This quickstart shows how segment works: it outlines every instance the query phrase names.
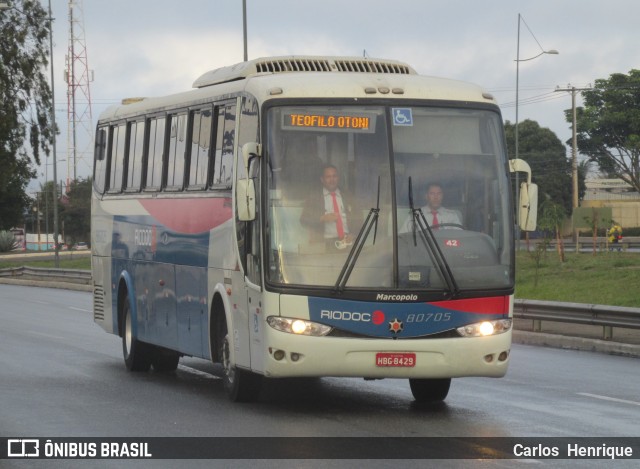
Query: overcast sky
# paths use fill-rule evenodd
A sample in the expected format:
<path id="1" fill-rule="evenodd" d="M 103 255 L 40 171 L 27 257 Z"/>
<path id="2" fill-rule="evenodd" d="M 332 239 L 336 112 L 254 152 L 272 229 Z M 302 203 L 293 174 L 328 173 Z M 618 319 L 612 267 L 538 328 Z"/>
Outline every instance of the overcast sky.
<path id="1" fill-rule="evenodd" d="M 409 63 L 421 74 L 452 78 L 481 84 L 498 99 L 505 120 L 515 122 L 516 66 L 519 12 L 523 20 L 520 24 L 520 59 L 538 55 L 542 49 L 557 49 L 560 55 L 543 55 L 537 59 L 520 63 L 519 120 L 532 119 L 549 128 L 564 142 L 571 138 L 570 124 L 565 122 L 563 111 L 571 106 L 570 93 L 553 91 L 558 87 L 584 87 L 613 73 L 627 73 L 633 68 L 640 68 L 640 1 L 636 0 L 306 0 L 247 0 L 248 46 L 249 59 L 278 55 L 338 55 L 361 56 L 396 59 Z M 83 0 L 84 29 L 89 67 L 95 76 L 91 86 L 93 125 L 104 108 L 126 97 L 163 95 L 190 89 L 193 82 L 202 72 L 243 61 L 242 0 Z M 61 132 L 58 142 L 58 160 L 65 160 L 67 152 L 67 88 L 62 78 L 69 41 L 68 0 L 51 0 L 54 19 L 54 60 L 57 119 Z M 78 163 L 78 176 L 88 176 L 91 161 Z M 60 180 L 67 175 L 66 161 L 58 164 Z"/>

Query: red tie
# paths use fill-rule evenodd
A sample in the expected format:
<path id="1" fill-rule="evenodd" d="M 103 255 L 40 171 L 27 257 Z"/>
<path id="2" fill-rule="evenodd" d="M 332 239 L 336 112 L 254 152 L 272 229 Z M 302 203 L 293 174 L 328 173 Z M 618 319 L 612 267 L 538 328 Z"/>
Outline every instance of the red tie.
<path id="1" fill-rule="evenodd" d="M 433 216 L 432 222 L 431 226 L 435 228 L 433 229 L 438 229 L 437 226 L 439 223 L 437 216 L 437 210 L 432 210 L 431 212 Z"/>
<path id="2" fill-rule="evenodd" d="M 344 238 L 344 228 L 341 214 L 340 213 L 338 204 L 335 192 L 331 192 L 331 197 L 332 195 L 334 213 L 337 213 L 336 226 L 339 240 Z"/>

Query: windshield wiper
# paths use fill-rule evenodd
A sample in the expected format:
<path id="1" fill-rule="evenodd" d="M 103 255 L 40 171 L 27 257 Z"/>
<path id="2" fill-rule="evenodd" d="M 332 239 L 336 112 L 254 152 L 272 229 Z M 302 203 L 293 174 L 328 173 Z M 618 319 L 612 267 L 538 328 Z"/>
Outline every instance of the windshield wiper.
<path id="1" fill-rule="evenodd" d="M 375 208 L 371 208 L 363 224 L 358 233 L 353 245 L 338 277 L 334 288 L 336 292 L 342 292 L 355 266 L 356 262 L 372 228 L 374 228 L 373 243 L 375 245 L 379 215 L 380 193 L 380 175 L 378 179 L 377 200 L 377 204 Z"/>
<path id="2" fill-rule="evenodd" d="M 447 285 L 451 297 L 454 298 L 459 295 L 460 291 L 450 267 L 443 253 L 438 244 L 432 229 L 428 224 L 421 208 L 415 208 L 413 200 L 412 180 L 410 176 L 408 179 L 409 202 L 413 220 L 412 227 L 414 246 L 417 246 L 417 229 L 418 227 L 430 257 L 441 277 Z"/>

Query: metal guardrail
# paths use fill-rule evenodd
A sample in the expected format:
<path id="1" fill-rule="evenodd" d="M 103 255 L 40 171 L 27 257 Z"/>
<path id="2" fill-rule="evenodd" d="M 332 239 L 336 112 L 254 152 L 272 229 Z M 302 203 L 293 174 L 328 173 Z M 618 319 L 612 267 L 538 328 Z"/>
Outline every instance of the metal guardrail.
<path id="1" fill-rule="evenodd" d="M 620 307 L 614 306 L 519 299 L 514 299 L 514 318 L 533 320 L 533 332 L 541 332 L 541 321 L 551 321 L 577 324 L 603 326 L 603 339 L 608 340 L 612 339 L 613 328 L 623 328 L 640 329 L 640 308 Z M 65 282 L 84 285 L 91 285 L 91 272 L 86 270 L 45 268 L 21 267 L 0 269 L 0 278 L 18 278 L 44 281 Z"/>
<path id="2" fill-rule="evenodd" d="M 608 243 L 604 241 L 599 240 L 595 242 L 596 251 L 602 252 L 612 250 L 619 250 L 626 252 L 637 252 L 640 248 L 640 242 L 630 242 L 624 241 L 617 244 Z M 583 252 L 592 251 L 594 246 L 593 241 L 580 241 L 577 245 L 577 250 Z M 569 241 L 564 241 L 563 244 L 565 250 L 571 252 L 571 251 L 576 252 L 576 243 Z M 535 250 L 540 243 L 538 240 L 529 242 L 529 250 Z M 546 245 L 549 250 L 557 248 L 557 241 L 551 241 Z M 521 248 L 526 247 L 527 242 L 523 240 L 520 243 Z"/>
<path id="3" fill-rule="evenodd" d="M 57 282 L 65 282 L 77 284 L 88 285 L 91 283 L 91 272 L 87 270 L 75 269 L 39 268 L 23 266 L 0 269 L 0 278 L 18 278 L 28 280 L 48 281 Z"/>
<path id="4" fill-rule="evenodd" d="M 603 339 L 608 340 L 612 339 L 614 327 L 640 329 L 640 308 L 622 307 L 602 305 L 571 303 L 516 299 L 514 303 L 514 318 L 527 319 L 533 320 L 533 332 L 541 332 L 541 324 L 542 320 L 578 324 L 603 326 Z"/>

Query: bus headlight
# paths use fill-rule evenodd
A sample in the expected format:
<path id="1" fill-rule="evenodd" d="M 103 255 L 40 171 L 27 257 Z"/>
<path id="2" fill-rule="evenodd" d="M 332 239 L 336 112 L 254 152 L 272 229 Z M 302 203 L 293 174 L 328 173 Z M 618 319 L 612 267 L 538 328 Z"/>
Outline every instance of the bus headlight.
<path id="1" fill-rule="evenodd" d="M 331 332 L 332 328 L 329 326 L 305 320 L 275 316 L 271 316 L 267 318 L 267 323 L 273 328 L 279 331 L 298 335 L 317 336 L 325 336 Z"/>
<path id="2" fill-rule="evenodd" d="M 480 337 L 500 334 L 509 331 L 512 326 L 512 319 L 499 319 L 501 320 L 485 321 L 468 325 L 457 328 L 457 332 L 464 337 Z"/>

